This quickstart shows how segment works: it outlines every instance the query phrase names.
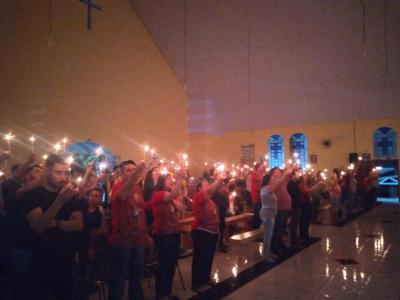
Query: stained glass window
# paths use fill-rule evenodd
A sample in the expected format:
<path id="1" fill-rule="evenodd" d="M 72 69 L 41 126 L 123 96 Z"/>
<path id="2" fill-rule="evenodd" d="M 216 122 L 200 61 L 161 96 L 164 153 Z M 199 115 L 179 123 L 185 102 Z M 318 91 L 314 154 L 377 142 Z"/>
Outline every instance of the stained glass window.
<path id="1" fill-rule="evenodd" d="M 374 154 L 375 158 L 388 158 L 397 157 L 397 136 L 396 132 L 393 128 L 387 127 L 381 127 L 376 130 L 373 135 L 374 147 Z"/>
<path id="2" fill-rule="evenodd" d="M 281 135 L 272 135 L 269 139 L 269 146 L 268 144 L 269 152 L 269 166 L 270 168 L 279 167 L 279 168 L 283 166 L 284 164 L 284 141 Z"/>
<path id="3" fill-rule="evenodd" d="M 291 136 L 290 141 L 290 150 L 292 157 L 294 153 L 298 153 L 298 158 L 300 161 L 300 167 L 304 169 L 305 169 L 306 165 L 308 161 L 308 144 L 306 136 L 302 133 L 296 133 Z"/>

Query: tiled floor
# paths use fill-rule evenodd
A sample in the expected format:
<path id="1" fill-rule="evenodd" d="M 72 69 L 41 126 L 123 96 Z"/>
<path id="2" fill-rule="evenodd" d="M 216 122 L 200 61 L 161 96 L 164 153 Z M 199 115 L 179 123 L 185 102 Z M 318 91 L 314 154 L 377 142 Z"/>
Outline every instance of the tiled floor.
<path id="1" fill-rule="evenodd" d="M 388 205 L 381 205 L 342 227 L 322 226 L 311 226 L 311 235 L 322 238 L 319 242 L 315 243 L 292 257 L 229 294 L 225 299 L 365 299 L 400 299 L 400 206 Z M 235 277 L 242 271 L 258 263 L 262 260 L 260 253 L 261 247 L 260 243 L 252 242 L 248 246 L 230 247 L 229 253 L 216 253 L 213 269 L 213 279 L 217 282 L 221 282 L 229 278 Z M 191 258 L 186 258 L 179 261 L 186 290 L 183 290 L 178 274 L 174 277 L 174 292 L 183 300 L 197 295 L 190 290 L 191 270 Z M 155 299 L 154 282 L 154 276 L 150 283 L 147 277 L 143 283 L 146 299 Z M 354 259 L 355 264 L 343 265 L 335 259 Z"/>
<path id="2" fill-rule="evenodd" d="M 399 206 L 382 205 L 369 212 L 343 227 L 312 226 L 311 231 L 313 236 L 319 236 L 323 238 L 320 243 L 315 244 L 231 294 L 225 299 L 364 299 L 400 299 L 400 223 Z M 339 258 L 351 258 L 360 264 L 343 265 L 336 261 Z M 376 234 L 376 238 L 367 238 L 367 234 Z M 388 219 L 391 223 L 381 222 Z"/>

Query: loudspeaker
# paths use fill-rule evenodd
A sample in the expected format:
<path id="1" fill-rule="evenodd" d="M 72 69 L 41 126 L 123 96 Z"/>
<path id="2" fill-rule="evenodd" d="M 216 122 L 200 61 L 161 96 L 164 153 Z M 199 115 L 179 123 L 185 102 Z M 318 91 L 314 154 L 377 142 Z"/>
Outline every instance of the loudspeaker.
<path id="1" fill-rule="evenodd" d="M 358 153 L 352 152 L 354 153 L 349 153 L 349 163 L 353 163 L 358 161 Z"/>

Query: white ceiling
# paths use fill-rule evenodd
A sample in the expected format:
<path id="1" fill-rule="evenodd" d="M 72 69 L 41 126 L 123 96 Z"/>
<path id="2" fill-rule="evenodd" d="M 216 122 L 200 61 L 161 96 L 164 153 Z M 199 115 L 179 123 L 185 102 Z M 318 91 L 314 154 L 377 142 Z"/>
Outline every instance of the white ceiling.
<path id="1" fill-rule="evenodd" d="M 400 0 L 295 0 L 131 0 L 136 11 L 167 61 L 190 96 L 189 105 L 189 132 L 204 132 L 219 134 L 232 130 L 251 129 L 388 117 L 400 117 Z M 365 32 L 363 28 L 363 3 L 365 8 Z"/>

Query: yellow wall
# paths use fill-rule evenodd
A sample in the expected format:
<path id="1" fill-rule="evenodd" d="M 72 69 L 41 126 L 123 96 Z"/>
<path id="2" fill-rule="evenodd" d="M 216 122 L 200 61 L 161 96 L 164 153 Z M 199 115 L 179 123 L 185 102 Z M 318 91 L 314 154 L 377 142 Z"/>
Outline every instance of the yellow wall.
<path id="1" fill-rule="evenodd" d="M 304 133 L 308 139 L 309 154 L 316 154 L 318 157 L 318 163 L 311 166 L 315 169 L 332 169 L 336 167 L 346 167 L 348 164 L 348 156 L 350 152 L 369 153 L 373 156 L 373 132 L 380 127 L 391 127 L 395 129 L 400 140 L 400 119 L 380 119 L 376 120 L 365 120 L 355 121 L 355 131 L 353 129 L 353 122 L 348 122 L 329 124 L 324 124 L 255 130 L 251 131 L 237 131 L 229 132 L 220 137 L 193 134 L 189 136 L 189 142 L 192 156 L 196 163 L 194 165 L 196 166 L 207 160 L 211 162 L 218 160 L 236 164 L 240 163 L 240 144 L 255 144 L 255 149 L 256 161 L 267 153 L 267 145 L 269 137 L 274 134 L 279 134 L 284 138 L 286 159 L 288 159 L 289 147 L 289 140 L 291 135 L 298 132 Z M 322 139 L 328 139 L 332 142 L 330 148 L 325 148 L 322 144 Z M 202 155 L 199 155 L 201 147 L 207 152 Z M 355 132 L 356 141 L 356 150 L 354 144 L 353 132 Z M 400 153 L 400 142 L 396 143 L 398 148 L 397 152 Z M 208 148 L 203 145 L 210 144 Z M 197 169 L 197 173 L 201 170 Z"/>
<path id="2" fill-rule="evenodd" d="M 37 143 L 37 153 L 41 155 L 52 144 L 66 136 L 75 141 L 91 139 L 107 146 L 116 154 L 124 158 L 141 159 L 142 155 L 141 145 L 146 141 L 164 156 L 173 157 L 175 152 L 185 148 L 187 141 L 187 95 L 141 23 L 128 0 L 99 0 L 95 2 L 102 6 L 102 12 L 93 11 L 93 28 L 91 32 L 87 30 L 87 7 L 78 1 L 52 1 L 51 34 L 49 34 L 49 2 L 40 0 L 7 0 L 1 2 L 0 17 L 0 64 L 1 68 L 0 77 L 0 134 L 12 130 L 20 142 L 26 142 L 30 134 L 36 134 L 49 143 Z M 15 157 L 24 157 L 30 146 L 13 142 Z"/>

